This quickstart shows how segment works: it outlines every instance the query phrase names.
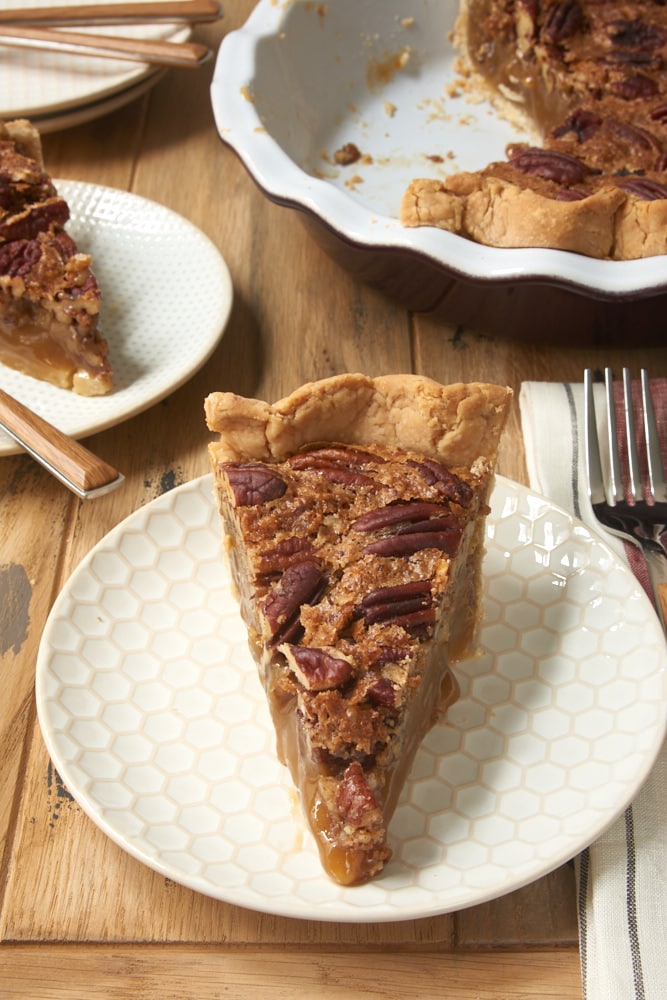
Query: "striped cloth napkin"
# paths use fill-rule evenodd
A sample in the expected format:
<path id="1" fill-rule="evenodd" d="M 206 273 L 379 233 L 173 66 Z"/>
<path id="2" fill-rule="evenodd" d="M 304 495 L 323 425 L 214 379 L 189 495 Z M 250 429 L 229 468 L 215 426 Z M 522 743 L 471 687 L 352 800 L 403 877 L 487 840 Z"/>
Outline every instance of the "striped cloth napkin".
<path id="1" fill-rule="evenodd" d="M 578 917 L 584 1000 L 667 1000 L 667 747 L 665 743 L 650 776 L 622 817 L 598 840 L 575 860 L 578 895 Z M 584 444 L 577 431 L 583 424 L 583 385 L 529 382 L 522 384 L 519 400 L 530 487 L 598 529 L 586 492 Z M 667 469 L 667 379 L 653 380 L 651 386 Z M 605 536 L 621 558 L 626 558 L 648 591 L 648 580 L 641 553 L 612 536 Z M 596 410 L 604 413 L 603 386 L 596 385 Z"/>

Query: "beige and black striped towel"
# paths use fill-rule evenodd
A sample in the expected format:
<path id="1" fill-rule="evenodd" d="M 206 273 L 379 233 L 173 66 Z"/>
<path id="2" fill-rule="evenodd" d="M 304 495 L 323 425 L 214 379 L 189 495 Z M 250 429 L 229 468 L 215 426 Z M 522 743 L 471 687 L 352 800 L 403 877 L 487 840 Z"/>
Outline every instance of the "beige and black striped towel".
<path id="1" fill-rule="evenodd" d="M 578 891 L 578 914 L 584 1000 L 667 1000 L 667 743 L 663 748 L 650 775 L 632 803 L 610 829 L 575 860 Z M 583 384 L 524 382 L 519 399 L 530 486 L 592 527 L 598 528 L 585 489 L 584 442 L 578 434 L 583 425 Z M 652 381 L 651 386 L 667 464 L 667 379 Z M 620 540 L 605 534 L 605 539 L 628 562 L 648 590 L 647 577 L 640 553 L 632 546 L 625 547 Z M 597 405 L 598 416 L 605 408 L 602 394 Z M 594 389 L 603 392 L 601 385 Z"/>

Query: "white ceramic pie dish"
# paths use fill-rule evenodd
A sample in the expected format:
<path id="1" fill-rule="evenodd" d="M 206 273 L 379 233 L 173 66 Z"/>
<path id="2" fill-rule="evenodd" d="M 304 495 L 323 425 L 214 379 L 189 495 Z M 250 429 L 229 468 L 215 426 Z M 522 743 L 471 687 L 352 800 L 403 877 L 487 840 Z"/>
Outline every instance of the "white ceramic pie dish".
<path id="1" fill-rule="evenodd" d="M 449 86 L 456 83 L 456 53 L 448 38 L 458 13 L 459 0 L 330 0 L 326 4 L 305 0 L 260 0 L 243 27 L 226 35 L 219 50 L 211 92 L 215 121 L 222 140 L 234 149 L 259 187 L 274 202 L 300 210 L 313 236 L 342 265 L 416 310 L 433 309 L 456 277 L 486 283 L 536 282 L 559 286 L 605 300 L 645 297 L 667 290 L 667 256 L 624 262 L 596 260 L 560 250 L 490 248 L 434 228 L 406 229 L 397 221 L 401 197 L 410 180 L 419 176 L 441 176 L 459 169 L 476 169 L 503 155 L 506 143 L 522 136 L 484 103 L 471 104 L 464 96 L 449 97 Z M 369 159 L 343 168 L 334 164 L 334 152 L 351 142 Z M 408 55 L 404 67 L 396 68 L 402 52 Z"/>

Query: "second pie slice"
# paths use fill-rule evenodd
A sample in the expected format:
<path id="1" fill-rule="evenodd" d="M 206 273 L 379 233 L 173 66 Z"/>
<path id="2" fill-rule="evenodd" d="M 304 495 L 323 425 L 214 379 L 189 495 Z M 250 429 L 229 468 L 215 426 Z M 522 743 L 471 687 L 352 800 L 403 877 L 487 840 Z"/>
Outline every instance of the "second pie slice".
<path id="1" fill-rule="evenodd" d="M 512 394 L 506 387 L 480 383 L 445 386 L 419 376 L 399 375 L 376 378 L 347 374 L 305 385 L 274 405 L 228 393 L 214 393 L 206 399 L 207 424 L 220 438 L 209 447 L 217 497 L 231 570 L 276 731 L 278 756 L 289 768 L 326 873 L 342 885 L 360 884 L 379 874 L 391 855 L 386 830 L 421 740 L 458 691 L 449 665 L 474 652 L 479 613 L 485 520 L 499 442 Z"/>

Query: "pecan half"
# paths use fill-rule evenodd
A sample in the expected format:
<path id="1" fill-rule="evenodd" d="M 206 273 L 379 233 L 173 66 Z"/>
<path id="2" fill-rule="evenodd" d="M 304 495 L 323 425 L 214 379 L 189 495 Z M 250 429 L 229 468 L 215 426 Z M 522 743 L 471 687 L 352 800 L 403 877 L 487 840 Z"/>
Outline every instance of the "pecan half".
<path id="1" fill-rule="evenodd" d="M 658 84 L 651 78 L 639 73 L 635 73 L 627 76 L 620 80 L 610 82 L 610 90 L 615 94 L 625 100 L 647 99 L 655 95 L 658 91 Z"/>
<path id="2" fill-rule="evenodd" d="M 457 549 L 461 536 L 461 529 L 458 525 L 454 525 L 446 531 L 427 531 L 409 532 L 386 536 L 368 544 L 363 549 L 364 554 L 372 554 L 387 557 L 405 557 L 427 548 L 434 548 L 444 552 L 449 556 L 453 556 Z"/>
<path id="3" fill-rule="evenodd" d="M 625 179 L 620 182 L 620 186 L 627 192 L 644 201 L 653 201 L 667 198 L 667 185 L 654 181 L 650 179 L 637 176 L 633 176 Z"/>
<path id="4" fill-rule="evenodd" d="M 341 465 L 347 467 L 362 468 L 369 465 L 384 463 L 384 459 L 368 452 L 355 448 L 328 446 L 297 453 L 288 459 L 288 464 L 294 468 L 312 468 L 314 462 L 320 462 Z"/>
<path id="5" fill-rule="evenodd" d="M 473 494 L 471 487 L 439 462 L 431 459 L 425 459 L 420 462 L 408 461 L 407 464 L 412 467 L 417 468 L 427 484 L 436 487 L 443 498 L 456 503 L 464 507 L 468 506 L 472 500 Z"/>
<path id="6" fill-rule="evenodd" d="M 639 18 L 633 19 L 618 19 L 607 23 L 607 33 L 613 44 L 617 46 L 623 46 L 645 52 L 649 52 L 662 47 L 665 43 L 666 38 L 665 33 L 659 26 L 643 21 Z"/>
<path id="7" fill-rule="evenodd" d="M 442 504 L 425 501 L 411 501 L 413 502 L 390 504 L 360 515 L 351 525 L 354 530 L 360 532 L 370 532 L 412 522 L 417 522 L 436 514 L 443 516 L 448 515 L 448 508 Z"/>
<path id="8" fill-rule="evenodd" d="M 308 558 L 312 558 L 314 554 L 312 542 L 307 538 L 302 538 L 294 536 L 280 541 L 274 546 L 260 553 L 258 564 L 258 575 L 264 579 L 281 574 L 289 566 Z"/>
<path id="9" fill-rule="evenodd" d="M 568 186 L 580 183 L 589 175 L 595 172 L 578 158 L 559 152 L 532 147 L 527 147 L 510 154 L 510 164 L 523 173 L 529 174 L 553 181 L 560 185 Z"/>
<path id="10" fill-rule="evenodd" d="M 653 108 L 649 114 L 650 119 L 664 125 L 667 124 L 667 101 Z"/>
<path id="11" fill-rule="evenodd" d="M 13 215 L 5 217 L 0 224 L 0 242 L 8 242 L 16 240 L 29 240 L 34 238 L 41 232 L 46 230 L 51 226 L 56 227 L 63 226 L 69 220 L 69 209 L 63 198 L 54 197 L 34 205 L 29 206 Z"/>
<path id="12" fill-rule="evenodd" d="M 325 447 L 298 453 L 287 460 L 289 464 L 293 469 L 301 470 L 314 471 L 329 481 L 343 485 L 355 485 L 360 486 L 374 484 L 374 479 L 359 470 L 374 464 L 379 464 L 382 460 L 368 453 L 356 449 L 339 447 Z"/>
<path id="13" fill-rule="evenodd" d="M 578 0 L 562 0 L 550 9 L 542 30 L 542 35 L 545 41 L 552 44 L 558 44 L 575 35 L 582 27 L 584 22 L 583 14 Z"/>
<path id="14" fill-rule="evenodd" d="M 349 661 L 322 648 L 290 645 L 283 644 L 280 648 L 284 653 L 298 680 L 308 691 L 324 691 L 341 687 L 351 678 L 353 671 L 353 666 Z"/>
<path id="15" fill-rule="evenodd" d="M 286 483 L 276 471 L 265 465 L 257 463 L 240 464 L 226 463 L 223 466 L 235 499 L 236 506 L 258 506 L 282 496 L 286 490 Z"/>
<path id="16" fill-rule="evenodd" d="M 615 118 L 607 118 L 604 126 L 616 136 L 630 145 L 639 148 L 647 150 L 653 149 L 657 151 L 661 150 L 662 146 L 658 139 L 650 132 L 638 126 L 632 125 L 631 123 L 619 120 Z"/>
<path id="17" fill-rule="evenodd" d="M 300 631 L 301 627 L 299 618 L 301 606 L 306 603 L 314 604 L 321 598 L 325 584 L 325 578 L 318 564 L 312 560 L 305 560 L 287 568 L 274 588 L 265 599 L 262 609 L 273 634 L 272 642 L 274 646 L 284 641 L 293 641 Z"/>
<path id="18" fill-rule="evenodd" d="M 344 820 L 356 825 L 360 823 L 367 814 L 378 809 L 376 800 L 368 784 L 361 765 L 355 761 L 349 765 L 344 773 L 337 795 L 336 804 Z"/>
<path id="19" fill-rule="evenodd" d="M 395 708 L 396 704 L 396 699 L 394 687 L 391 681 L 388 678 L 380 677 L 369 686 L 366 692 L 367 699 L 372 703 L 380 707 L 387 708 Z"/>
<path id="20" fill-rule="evenodd" d="M 366 626 L 380 621 L 389 622 L 404 615 L 432 607 L 432 598 L 430 585 L 427 580 L 419 580 L 400 585 L 378 588 L 362 599 L 359 613 L 363 616 Z"/>
<path id="21" fill-rule="evenodd" d="M 551 135 L 555 138 L 559 138 L 571 132 L 575 134 L 580 143 L 586 142 L 589 139 L 596 133 L 602 122 L 602 118 L 590 110 L 579 108 L 574 111 L 565 119 L 563 123 L 552 130 Z"/>

